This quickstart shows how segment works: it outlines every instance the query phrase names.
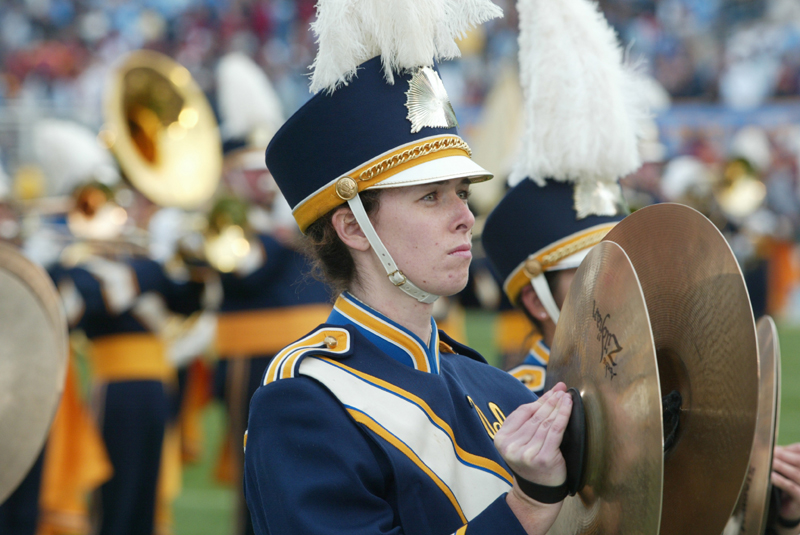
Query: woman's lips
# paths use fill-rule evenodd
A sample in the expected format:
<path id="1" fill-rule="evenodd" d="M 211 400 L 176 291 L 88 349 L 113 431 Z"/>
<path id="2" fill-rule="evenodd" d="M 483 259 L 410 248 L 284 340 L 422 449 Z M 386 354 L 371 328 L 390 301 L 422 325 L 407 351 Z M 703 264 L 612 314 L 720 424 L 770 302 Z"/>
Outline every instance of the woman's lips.
<path id="1" fill-rule="evenodd" d="M 466 244 L 458 247 L 452 250 L 448 254 L 451 256 L 455 256 L 465 258 L 472 258 L 471 248 L 471 244 Z"/>

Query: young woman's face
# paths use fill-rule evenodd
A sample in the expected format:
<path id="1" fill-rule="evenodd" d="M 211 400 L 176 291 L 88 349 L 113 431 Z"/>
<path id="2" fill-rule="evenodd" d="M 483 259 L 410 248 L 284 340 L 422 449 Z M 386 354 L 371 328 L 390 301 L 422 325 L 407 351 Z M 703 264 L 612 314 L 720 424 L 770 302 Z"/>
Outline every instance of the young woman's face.
<path id="1" fill-rule="evenodd" d="M 438 295 L 453 295 L 465 287 L 468 280 L 468 269 L 472 258 L 471 249 L 471 238 L 474 217 L 468 208 L 469 182 L 465 179 L 455 179 L 441 182 L 422 185 L 386 189 L 381 194 L 379 208 L 372 218 L 375 229 L 400 269 L 408 279 L 425 291 Z"/>

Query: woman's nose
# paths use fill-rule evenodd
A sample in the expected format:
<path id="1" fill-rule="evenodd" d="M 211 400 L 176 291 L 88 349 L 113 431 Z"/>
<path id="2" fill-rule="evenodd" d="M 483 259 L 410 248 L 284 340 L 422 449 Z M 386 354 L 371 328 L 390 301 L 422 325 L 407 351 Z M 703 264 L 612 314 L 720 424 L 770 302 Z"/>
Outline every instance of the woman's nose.
<path id="1" fill-rule="evenodd" d="M 455 230 L 464 230 L 468 231 L 472 229 L 475 222 L 475 217 L 462 197 L 456 193 L 455 198 L 456 213 L 454 218 Z"/>

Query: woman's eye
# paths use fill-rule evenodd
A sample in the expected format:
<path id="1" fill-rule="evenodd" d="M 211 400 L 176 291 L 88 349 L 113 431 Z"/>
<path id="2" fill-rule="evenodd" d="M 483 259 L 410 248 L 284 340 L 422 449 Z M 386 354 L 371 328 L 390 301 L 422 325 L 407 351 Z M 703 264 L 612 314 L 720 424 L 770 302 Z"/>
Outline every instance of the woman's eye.
<path id="1" fill-rule="evenodd" d="M 459 196 L 462 200 L 467 200 L 469 199 L 471 195 L 471 191 L 469 190 L 463 190 L 458 192 Z"/>
<path id="2" fill-rule="evenodd" d="M 427 194 L 421 199 L 427 201 L 432 201 L 436 200 L 437 195 L 436 192 L 432 192 Z"/>

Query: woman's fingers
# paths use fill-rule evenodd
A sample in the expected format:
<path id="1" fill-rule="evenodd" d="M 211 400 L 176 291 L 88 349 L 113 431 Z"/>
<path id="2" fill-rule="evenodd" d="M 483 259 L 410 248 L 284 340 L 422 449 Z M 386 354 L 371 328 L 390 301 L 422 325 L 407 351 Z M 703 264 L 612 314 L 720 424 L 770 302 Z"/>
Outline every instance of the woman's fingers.
<path id="1" fill-rule="evenodd" d="M 555 408 L 562 393 L 558 392 L 548 392 L 537 402 L 520 407 L 518 416 L 513 427 L 506 428 L 510 415 L 495 437 L 495 444 L 500 451 L 504 451 L 511 456 L 516 456 L 518 452 L 526 447 L 541 424 L 545 421 Z"/>
<path id="2" fill-rule="evenodd" d="M 800 517 L 800 444 L 793 444 L 789 446 L 776 446 L 774 452 L 771 479 L 773 484 L 784 492 L 784 498 L 780 510 L 780 515 L 784 518 L 792 520 Z"/>
<path id="3" fill-rule="evenodd" d="M 495 444 L 503 457 L 520 476 L 533 482 L 544 485 L 560 485 L 566 476 L 564 461 L 559 449 L 564 430 L 571 412 L 572 402 L 570 395 L 559 389 L 552 394 L 536 411 L 531 414 L 527 421 L 502 437 L 501 432 L 505 431 L 505 424 L 495 439 Z"/>
<path id="4" fill-rule="evenodd" d="M 552 390 L 542 395 L 537 401 L 520 406 L 507 417 L 498 433 L 502 438 L 518 431 L 520 427 L 527 423 L 532 416 L 556 393 Z M 497 441 L 497 435 L 494 440 Z"/>
<path id="5" fill-rule="evenodd" d="M 553 421 L 549 428 L 549 430 L 543 447 L 543 451 L 558 452 L 560 456 L 560 448 L 564 433 L 566 429 L 571 415 L 573 402 L 571 394 L 565 393 L 557 409 L 553 414 Z"/>

